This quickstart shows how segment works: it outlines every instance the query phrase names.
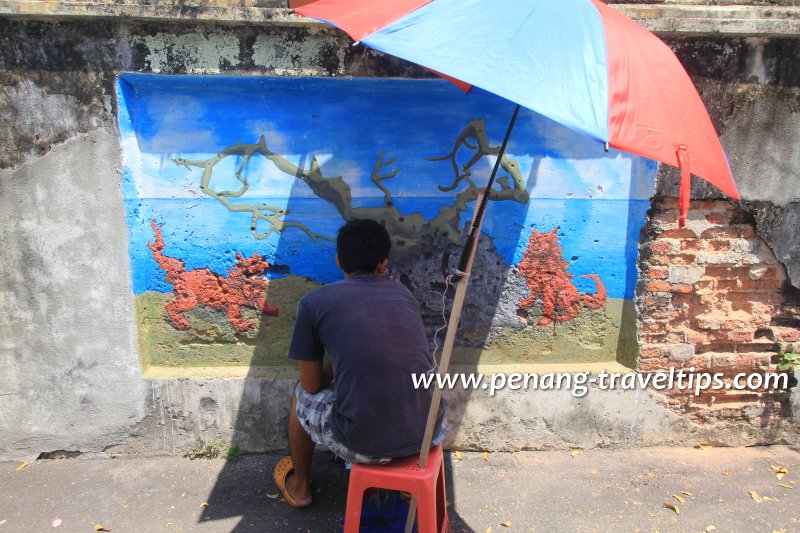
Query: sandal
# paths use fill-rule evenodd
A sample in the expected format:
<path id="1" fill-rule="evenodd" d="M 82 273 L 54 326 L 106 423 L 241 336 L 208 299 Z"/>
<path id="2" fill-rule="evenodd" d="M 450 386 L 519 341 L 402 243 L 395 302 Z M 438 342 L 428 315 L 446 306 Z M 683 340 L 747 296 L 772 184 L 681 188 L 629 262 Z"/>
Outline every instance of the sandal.
<path id="1" fill-rule="evenodd" d="M 286 488 L 286 480 L 288 476 L 294 469 L 291 457 L 290 456 L 286 456 L 278 462 L 274 469 L 273 478 L 276 485 L 286 502 L 291 506 L 295 508 L 304 508 L 312 504 L 310 503 L 303 505 L 300 504 L 291 496 Z"/>

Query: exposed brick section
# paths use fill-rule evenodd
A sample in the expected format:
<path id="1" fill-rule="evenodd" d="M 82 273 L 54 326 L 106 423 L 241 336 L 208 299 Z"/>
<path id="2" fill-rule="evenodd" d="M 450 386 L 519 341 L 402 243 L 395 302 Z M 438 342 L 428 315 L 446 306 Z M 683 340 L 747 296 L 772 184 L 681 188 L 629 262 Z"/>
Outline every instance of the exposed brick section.
<path id="1" fill-rule="evenodd" d="M 780 354 L 800 349 L 800 298 L 787 282 L 785 268 L 756 233 L 754 223 L 747 213 L 726 201 L 692 201 L 686 228 L 677 228 L 677 199 L 667 198 L 654 201 L 641 252 L 638 297 L 640 355 L 637 370 L 651 372 L 694 367 L 696 372 L 722 372 L 727 384 L 739 373 L 767 373 L 776 371 L 775 363 Z M 699 423 L 723 420 L 742 420 L 760 424 L 788 416 L 789 393 L 762 389 L 754 390 L 708 390 L 696 396 L 690 392 L 673 389 L 664 391 L 667 404 Z M 757 410 L 758 420 L 752 418 Z"/>

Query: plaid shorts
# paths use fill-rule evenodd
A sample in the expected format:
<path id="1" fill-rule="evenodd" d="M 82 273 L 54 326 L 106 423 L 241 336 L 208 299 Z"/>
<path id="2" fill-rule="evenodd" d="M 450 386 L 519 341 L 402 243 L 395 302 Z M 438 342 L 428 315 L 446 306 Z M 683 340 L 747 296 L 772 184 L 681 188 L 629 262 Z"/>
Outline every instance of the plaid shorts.
<path id="1" fill-rule="evenodd" d="M 392 458 L 374 457 L 365 455 L 351 450 L 336 440 L 331 427 L 331 416 L 334 404 L 334 393 L 332 389 L 325 389 L 315 394 L 309 394 L 298 384 L 296 388 L 296 414 L 301 424 L 314 443 L 323 445 L 336 455 L 346 461 L 363 464 L 385 464 L 390 462 Z M 448 423 L 445 416 L 440 430 L 433 440 L 433 445 L 440 444 L 445 438 L 452 426 Z"/>

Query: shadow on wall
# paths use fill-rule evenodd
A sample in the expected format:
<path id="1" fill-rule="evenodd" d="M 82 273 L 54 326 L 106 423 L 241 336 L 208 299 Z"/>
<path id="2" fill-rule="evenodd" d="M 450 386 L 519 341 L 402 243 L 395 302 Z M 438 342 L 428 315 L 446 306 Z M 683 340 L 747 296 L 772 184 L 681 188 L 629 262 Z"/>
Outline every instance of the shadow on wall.
<path id="1" fill-rule="evenodd" d="M 392 236 L 391 272 L 417 297 L 432 347 L 441 346 L 450 299 L 446 275 L 455 269 L 474 202 L 493 165 L 512 105 L 480 91 L 456 101 L 457 91 L 441 81 L 167 77 L 124 74 L 120 81 L 120 125 L 125 161 L 123 186 L 128 212 L 140 348 L 146 366 L 177 369 L 192 367 L 248 367 L 231 445 L 243 451 L 262 451 L 283 443 L 293 384 L 286 355 L 298 299 L 318 286 L 342 279 L 334 261 L 336 231 L 347 219 L 368 218 L 384 223 Z M 476 372 L 480 365 L 618 362 L 631 367 L 637 358 L 632 303 L 639 233 L 652 189 L 655 164 L 612 152 L 534 114 L 522 114 L 490 202 L 458 334 L 454 362 L 462 372 Z M 218 503 L 228 501 L 225 467 L 201 520 L 234 517 Z M 457 432 L 463 416 L 463 404 L 449 413 Z"/>

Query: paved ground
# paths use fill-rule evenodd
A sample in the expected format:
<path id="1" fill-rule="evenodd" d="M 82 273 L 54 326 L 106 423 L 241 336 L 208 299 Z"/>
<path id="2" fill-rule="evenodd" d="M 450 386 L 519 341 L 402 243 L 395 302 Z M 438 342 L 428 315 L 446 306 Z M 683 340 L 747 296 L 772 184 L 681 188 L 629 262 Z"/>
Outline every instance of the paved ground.
<path id="1" fill-rule="evenodd" d="M 573 457 L 567 452 L 525 452 L 489 455 L 487 462 L 480 453 L 464 453 L 460 460 L 450 453 L 447 460 L 449 511 L 454 532 L 494 532 L 704 532 L 800 532 L 800 447 L 729 448 L 706 449 L 663 448 L 583 451 Z M 97 523 L 115 532 L 336 532 L 344 510 L 348 473 L 328 455 L 317 455 L 314 470 L 316 500 L 311 509 L 297 511 L 267 495 L 275 492 L 270 475 L 279 455 L 244 456 L 237 462 L 176 458 L 59 459 L 38 461 L 17 472 L 18 463 L 0 463 L 0 532 L 93 532 Z M 771 465 L 786 467 L 788 473 L 779 481 Z M 680 514 L 663 507 L 664 502 L 677 505 Z M 754 491 L 761 500 L 760 504 L 747 491 Z M 671 495 L 676 494 L 686 501 L 682 504 Z M 510 528 L 500 524 L 511 520 Z"/>

